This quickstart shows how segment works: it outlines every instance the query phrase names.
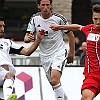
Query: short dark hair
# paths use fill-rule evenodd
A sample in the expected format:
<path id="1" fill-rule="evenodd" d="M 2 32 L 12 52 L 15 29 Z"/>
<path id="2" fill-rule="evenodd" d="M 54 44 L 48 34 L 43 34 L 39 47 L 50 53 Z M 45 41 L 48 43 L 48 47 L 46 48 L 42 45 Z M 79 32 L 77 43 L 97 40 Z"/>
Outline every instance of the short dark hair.
<path id="1" fill-rule="evenodd" d="M 92 11 L 93 12 L 100 13 L 100 4 L 95 4 L 94 6 L 93 4 Z"/>
<path id="2" fill-rule="evenodd" d="M 0 16 L 0 21 L 4 21 L 4 17 Z"/>
<path id="3" fill-rule="evenodd" d="M 37 4 L 40 4 L 41 0 L 37 0 Z M 50 1 L 50 4 L 52 4 L 52 0 L 48 0 Z"/>

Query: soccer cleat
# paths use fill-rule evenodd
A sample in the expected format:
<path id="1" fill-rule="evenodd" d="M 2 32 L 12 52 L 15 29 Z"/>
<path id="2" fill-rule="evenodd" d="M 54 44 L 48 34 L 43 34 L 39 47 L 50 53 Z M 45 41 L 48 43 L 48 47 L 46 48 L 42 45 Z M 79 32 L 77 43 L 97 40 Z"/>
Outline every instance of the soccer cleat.
<path id="1" fill-rule="evenodd" d="M 9 96 L 7 100 L 17 100 L 17 95 L 15 94 L 13 94 Z"/>

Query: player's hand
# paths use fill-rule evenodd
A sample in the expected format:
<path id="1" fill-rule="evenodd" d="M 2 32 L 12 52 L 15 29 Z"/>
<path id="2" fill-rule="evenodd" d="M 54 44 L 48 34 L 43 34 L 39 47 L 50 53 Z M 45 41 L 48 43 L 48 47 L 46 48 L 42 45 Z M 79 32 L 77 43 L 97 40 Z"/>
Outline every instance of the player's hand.
<path id="1" fill-rule="evenodd" d="M 34 34 L 31 32 L 28 34 L 28 39 L 30 42 L 34 42 L 35 40 Z"/>
<path id="2" fill-rule="evenodd" d="M 68 65 L 69 63 L 73 63 L 74 59 L 74 56 L 69 54 L 67 60 Z"/>
<path id="3" fill-rule="evenodd" d="M 48 27 L 55 31 L 59 30 L 59 25 L 55 24 L 52 24 Z"/>
<path id="4" fill-rule="evenodd" d="M 38 31 L 37 38 L 38 39 L 42 40 L 43 39 L 46 32 L 44 32 L 46 31 L 42 29 Z"/>

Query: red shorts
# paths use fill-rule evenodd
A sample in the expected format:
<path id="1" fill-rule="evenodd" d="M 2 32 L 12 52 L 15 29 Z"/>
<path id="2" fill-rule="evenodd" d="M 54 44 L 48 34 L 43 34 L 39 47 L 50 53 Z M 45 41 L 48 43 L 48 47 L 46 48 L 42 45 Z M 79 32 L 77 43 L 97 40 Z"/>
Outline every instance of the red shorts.
<path id="1" fill-rule="evenodd" d="M 94 71 L 96 72 L 89 73 L 85 79 L 83 80 L 83 84 L 81 90 L 81 91 L 85 89 L 88 89 L 92 91 L 95 95 L 95 96 L 99 94 L 100 92 L 100 71 Z"/>

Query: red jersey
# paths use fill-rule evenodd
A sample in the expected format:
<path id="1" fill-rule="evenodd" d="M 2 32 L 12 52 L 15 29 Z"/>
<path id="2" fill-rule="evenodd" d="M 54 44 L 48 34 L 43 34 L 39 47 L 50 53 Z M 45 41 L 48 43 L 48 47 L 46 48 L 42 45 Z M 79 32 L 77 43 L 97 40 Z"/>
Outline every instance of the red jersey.
<path id="1" fill-rule="evenodd" d="M 84 73 L 86 76 L 89 72 L 93 72 L 99 70 L 100 70 L 100 30 L 95 29 L 94 24 L 88 24 L 90 25 L 83 26 L 81 29 L 81 30 L 86 36 L 87 46 L 86 51 L 86 55 L 85 66 Z"/>

